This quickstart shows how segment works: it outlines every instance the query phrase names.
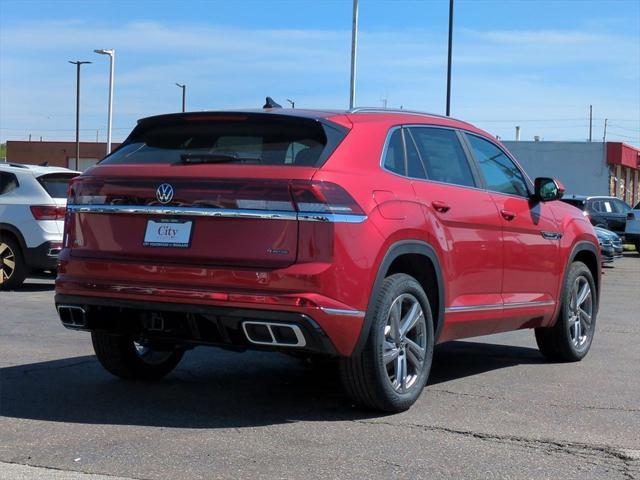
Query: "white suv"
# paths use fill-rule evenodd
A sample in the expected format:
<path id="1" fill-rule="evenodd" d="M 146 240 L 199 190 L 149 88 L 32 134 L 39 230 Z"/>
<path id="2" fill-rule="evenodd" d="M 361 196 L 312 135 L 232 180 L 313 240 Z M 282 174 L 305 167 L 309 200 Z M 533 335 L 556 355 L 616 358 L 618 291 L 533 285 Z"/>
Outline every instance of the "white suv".
<path id="1" fill-rule="evenodd" d="M 56 268 L 58 254 L 61 248 L 66 205 L 67 188 L 69 181 L 80 173 L 65 168 L 5 163 L 0 163 L 0 289 L 10 289 L 20 286 L 30 271 L 52 270 Z"/>

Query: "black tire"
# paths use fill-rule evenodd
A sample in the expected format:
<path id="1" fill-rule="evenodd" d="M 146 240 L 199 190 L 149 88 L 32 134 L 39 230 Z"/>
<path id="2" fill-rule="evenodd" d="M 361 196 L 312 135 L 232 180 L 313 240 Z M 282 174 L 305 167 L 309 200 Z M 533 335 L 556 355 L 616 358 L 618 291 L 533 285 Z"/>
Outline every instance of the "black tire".
<path id="1" fill-rule="evenodd" d="M 373 306 L 373 320 L 367 341 L 361 352 L 351 357 L 343 357 L 340 362 L 340 374 L 343 385 L 349 397 L 355 404 L 378 410 L 389 412 L 398 412 L 406 410 L 416 401 L 426 384 L 432 363 L 434 340 L 434 326 L 428 298 L 419 283 L 411 276 L 404 274 L 395 274 L 386 278 L 376 296 Z M 398 316 L 402 320 L 409 317 L 408 311 L 404 318 L 402 314 L 405 302 L 416 306 L 416 299 L 422 311 L 422 315 L 418 315 L 413 327 L 407 329 L 406 334 L 393 335 L 391 323 L 391 308 L 400 304 Z M 412 369 L 411 381 L 398 381 L 398 361 L 402 366 L 407 373 Z M 416 353 L 415 346 L 419 342 L 423 347 L 421 359 Z M 395 358 L 387 363 L 384 358 L 386 353 L 390 359 L 397 350 Z M 407 326 L 409 322 L 402 324 L 398 327 Z M 390 374 L 388 364 L 394 372 Z M 419 367 L 416 360 L 421 360 Z"/>
<path id="2" fill-rule="evenodd" d="M 11 237 L 3 233 L 0 237 L 0 290 L 9 290 L 17 288 L 21 286 L 27 276 L 28 270 L 24 260 L 22 252 L 18 243 Z"/>
<path id="3" fill-rule="evenodd" d="M 184 351 L 177 349 L 162 351 L 144 347 L 145 351 L 139 351 L 134 342 L 130 337 L 99 332 L 92 332 L 92 341 L 95 353 L 102 366 L 113 375 L 127 380 L 156 380 L 165 376 L 173 370 L 183 357 Z"/>
<path id="4" fill-rule="evenodd" d="M 555 325 L 551 327 L 535 329 L 535 337 L 540 351 L 548 360 L 566 362 L 579 361 L 586 356 L 592 343 L 595 331 L 598 305 L 597 300 L 597 293 L 591 272 L 584 263 L 576 261 L 570 265 L 562 291 L 562 303 L 560 313 Z M 580 289 L 587 285 L 590 293 L 579 307 L 583 307 L 584 314 L 580 314 L 580 308 L 576 307 L 573 298 L 579 299 L 579 295 L 576 295 L 576 288 Z M 580 328 L 576 327 L 576 320 L 580 320 Z M 590 320 L 587 324 L 586 314 L 590 314 Z"/>

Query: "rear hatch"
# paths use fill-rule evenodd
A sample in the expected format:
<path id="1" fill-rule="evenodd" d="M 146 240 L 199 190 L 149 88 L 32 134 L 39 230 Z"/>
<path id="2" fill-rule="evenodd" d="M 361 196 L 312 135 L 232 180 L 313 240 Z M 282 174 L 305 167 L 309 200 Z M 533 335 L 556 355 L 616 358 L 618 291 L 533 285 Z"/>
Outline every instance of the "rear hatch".
<path id="1" fill-rule="evenodd" d="M 328 189 L 311 181 L 313 176 L 346 134 L 344 128 L 319 119 L 262 113 L 222 114 L 203 113 L 161 116 L 141 121 L 121 147 L 73 183 L 70 193 L 66 246 L 71 247 L 71 256 L 199 265 L 227 265 L 256 268 L 272 268 L 288 266 L 296 261 L 298 250 L 298 211 L 303 202 L 306 210 L 321 210 L 326 207 L 322 192 Z"/>
<path id="2" fill-rule="evenodd" d="M 63 227 L 65 215 L 65 208 L 67 201 L 67 193 L 71 180 L 80 174 L 73 172 L 55 172 L 42 174 L 36 177 L 39 184 L 46 192 L 51 199 L 52 204 L 40 205 L 32 205 L 30 208 L 32 214 L 36 220 L 43 222 L 47 222 L 47 230 L 54 231 L 59 235 L 63 235 Z"/>

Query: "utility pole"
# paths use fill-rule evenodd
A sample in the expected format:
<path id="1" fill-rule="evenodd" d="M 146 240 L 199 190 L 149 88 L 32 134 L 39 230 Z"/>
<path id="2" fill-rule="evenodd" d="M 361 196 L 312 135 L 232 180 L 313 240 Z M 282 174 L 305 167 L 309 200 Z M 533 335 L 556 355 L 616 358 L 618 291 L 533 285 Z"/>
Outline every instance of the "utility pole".
<path id="1" fill-rule="evenodd" d="M 446 116 L 450 116 L 451 87 L 452 54 L 453 26 L 454 0 L 449 0 L 449 22 L 448 45 L 448 54 L 447 77 L 446 106 Z"/>
<path id="2" fill-rule="evenodd" d="M 80 69 L 81 65 L 85 64 L 89 64 L 93 62 L 87 61 L 69 61 L 69 63 L 76 65 L 76 145 L 75 166 L 75 170 L 79 169 L 80 148 L 79 131 L 80 105 Z"/>
<path id="3" fill-rule="evenodd" d="M 592 125 L 593 121 L 592 110 L 592 105 L 590 105 L 589 112 L 589 134 L 588 141 L 591 142 L 592 142 Z"/>
<path id="4" fill-rule="evenodd" d="M 353 0 L 352 29 L 351 56 L 351 64 L 350 87 L 350 91 L 349 110 L 353 109 L 355 105 L 355 100 L 356 94 L 355 90 L 356 86 L 356 77 L 357 55 L 358 18 L 358 0 Z"/>
<path id="5" fill-rule="evenodd" d="M 175 83 L 175 85 L 182 89 L 182 112 L 185 112 L 186 110 L 186 84 L 183 84 Z"/>
<path id="6" fill-rule="evenodd" d="M 605 118 L 604 123 L 603 144 L 604 143 L 606 143 L 606 139 L 607 127 L 608 120 L 609 119 Z"/>
<path id="7" fill-rule="evenodd" d="M 115 49 L 98 49 L 93 52 L 103 55 L 108 55 L 110 60 L 109 86 L 108 109 L 107 141 L 106 150 L 106 155 L 109 155 L 111 151 L 112 129 L 112 116 L 113 94 L 114 77 L 115 57 Z"/>

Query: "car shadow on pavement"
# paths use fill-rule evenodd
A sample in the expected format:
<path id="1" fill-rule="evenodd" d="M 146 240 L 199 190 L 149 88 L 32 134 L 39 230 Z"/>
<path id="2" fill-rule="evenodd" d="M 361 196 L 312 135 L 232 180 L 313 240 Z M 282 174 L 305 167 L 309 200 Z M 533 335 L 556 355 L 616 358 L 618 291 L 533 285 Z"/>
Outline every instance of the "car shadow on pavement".
<path id="1" fill-rule="evenodd" d="M 12 290 L 14 292 L 42 292 L 53 291 L 55 287 L 55 283 L 43 283 L 32 281 L 22 284 L 22 285 Z"/>
<path id="2" fill-rule="evenodd" d="M 380 417 L 380 412 L 363 411 L 352 406 L 342 391 L 335 368 L 313 368 L 285 355 L 256 352 L 237 353 L 202 348 L 187 352 L 180 366 L 161 382 L 129 382 L 113 378 L 101 368 L 94 356 L 85 356 L 0 368 L 0 416 L 70 423 L 157 426 L 183 428 L 222 428 L 251 427 L 300 421 L 333 421 Z M 524 363 L 543 363 L 536 350 L 529 348 L 457 341 L 437 347 L 430 384 L 440 383 Z"/>

